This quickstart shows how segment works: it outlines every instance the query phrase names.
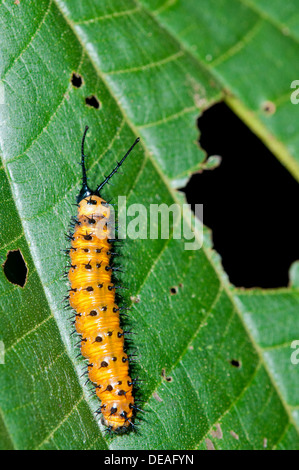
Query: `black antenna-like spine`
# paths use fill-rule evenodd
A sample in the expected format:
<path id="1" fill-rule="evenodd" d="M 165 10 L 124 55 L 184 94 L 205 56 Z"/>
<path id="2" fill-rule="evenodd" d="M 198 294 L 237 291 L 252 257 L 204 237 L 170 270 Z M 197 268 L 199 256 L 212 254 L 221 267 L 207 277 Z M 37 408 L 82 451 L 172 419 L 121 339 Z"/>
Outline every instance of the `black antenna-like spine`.
<path id="1" fill-rule="evenodd" d="M 82 186 L 79 194 L 77 198 L 77 203 L 78 203 L 83 199 L 88 196 L 92 194 L 92 192 L 89 187 L 87 183 L 87 175 L 86 171 L 85 162 L 84 145 L 87 132 L 89 128 L 90 127 L 86 126 L 83 135 L 81 145 L 81 156 L 82 176 Z"/>
<path id="2" fill-rule="evenodd" d="M 97 188 L 95 192 L 98 196 L 101 190 L 110 179 L 118 170 L 128 156 L 131 152 L 135 146 L 140 140 L 139 136 L 121 160 L 112 171 L 105 179 Z"/>
<path id="3" fill-rule="evenodd" d="M 84 145 L 87 132 L 89 128 L 90 127 L 86 126 L 83 135 L 81 145 L 81 157 L 82 175 L 82 185 L 86 187 L 87 187 L 87 177 L 85 163 Z"/>

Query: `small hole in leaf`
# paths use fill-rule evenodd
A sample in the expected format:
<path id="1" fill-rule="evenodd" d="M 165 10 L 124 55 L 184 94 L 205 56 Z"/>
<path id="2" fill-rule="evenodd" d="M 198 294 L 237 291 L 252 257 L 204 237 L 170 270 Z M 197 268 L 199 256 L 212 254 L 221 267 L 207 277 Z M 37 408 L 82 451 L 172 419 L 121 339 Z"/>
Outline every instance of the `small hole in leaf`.
<path id="1" fill-rule="evenodd" d="M 96 109 L 99 109 L 100 107 L 100 103 L 96 96 L 94 95 L 91 96 L 86 98 L 85 101 L 87 105 Z"/>
<path id="2" fill-rule="evenodd" d="M 83 83 L 83 79 L 81 75 L 77 73 L 74 72 L 72 75 L 71 80 L 72 85 L 76 88 L 80 88 L 81 87 Z"/>
<path id="3" fill-rule="evenodd" d="M 22 254 L 20 250 L 12 250 L 7 253 L 7 257 L 3 265 L 4 273 L 9 282 L 18 285 L 23 288 L 26 285 L 28 269 Z"/>
<path id="4" fill-rule="evenodd" d="M 240 368 L 241 366 L 241 362 L 235 359 L 232 359 L 230 362 L 230 363 L 233 367 Z"/>
<path id="5" fill-rule="evenodd" d="M 170 376 L 166 376 L 166 371 L 164 367 L 161 372 L 161 374 L 162 378 L 166 380 L 168 382 L 172 382 L 173 380 L 174 379 Z"/>
<path id="6" fill-rule="evenodd" d="M 276 107 L 274 103 L 270 101 L 267 101 L 262 104 L 262 109 L 267 115 L 271 115 L 275 113 L 276 109 Z"/>
<path id="7" fill-rule="evenodd" d="M 175 286 L 171 288 L 170 291 L 171 295 L 173 295 L 177 294 L 178 290 L 179 289 Z"/>
<path id="8" fill-rule="evenodd" d="M 130 298 L 133 303 L 139 303 L 141 300 L 139 295 L 135 296 L 131 296 Z"/>

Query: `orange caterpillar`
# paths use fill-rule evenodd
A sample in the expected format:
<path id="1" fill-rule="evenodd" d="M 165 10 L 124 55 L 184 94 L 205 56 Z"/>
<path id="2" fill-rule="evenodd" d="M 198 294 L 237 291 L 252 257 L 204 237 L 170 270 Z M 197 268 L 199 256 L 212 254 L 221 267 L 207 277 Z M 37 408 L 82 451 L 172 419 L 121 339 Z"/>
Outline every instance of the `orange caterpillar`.
<path id="1" fill-rule="evenodd" d="M 131 426 L 135 407 L 134 403 L 133 388 L 134 383 L 129 375 L 129 357 L 124 351 L 124 332 L 120 326 L 119 308 L 115 300 L 115 286 L 112 280 L 113 267 L 111 265 L 112 246 L 110 237 L 111 233 L 108 222 L 110 211 L 109 204 L 99 195 L 102 188 L 117 171 L 138 141 L 139 137 L 114 169 L 97 188 L 94 192 L 88 187 L 85 164 L 84 145 L 85 138 L 88 127 L 86 127 L 83 136 L 81 150 L 82 158 L 81 162 L 83 175 L 82 188 L 77 199 L 78 207 L 78 213 L 74 228 L 74 233 L 70 236 L 71 240 L 70 256 L 71 264 L 68 276 L 71 286 L 69 297 L 70 306 L 75 310 L 75 326 L 78 334 L 82 335 L 81 344 L 81 354 L 88 359 L 88 377 L 95 384 L 96 394 L 102 402 L 100 409 L 102 416 L 102 423 L 107 426 L 110 431 L 123 432 Z"/>

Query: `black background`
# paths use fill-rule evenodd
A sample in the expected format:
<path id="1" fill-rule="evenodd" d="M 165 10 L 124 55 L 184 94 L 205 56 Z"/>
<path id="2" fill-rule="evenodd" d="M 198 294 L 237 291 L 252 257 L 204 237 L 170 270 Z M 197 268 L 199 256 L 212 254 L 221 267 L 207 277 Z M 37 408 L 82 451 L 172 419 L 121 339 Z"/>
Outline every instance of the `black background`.
<path id="1" fill-rule="evenodd" d="M 212 229 L 214 247 L 221 256 L 223 266 L 233 284 L 239 287 L 261 287 L 266 288 L 287 286 L 289 282 L 288 272 L 291 263 L 299 258 L 299 242 L 298 205 L 299 185 L 290 174 L 261 142 L 224 103 L 218 103 L 204 112 L 197 122 L 201 133 L 200 145 L 209 155 L 220 155 L 222 159 L 221 165 L 216 169 L 193 175 L 184 190 L 189 204 L 203 203 L 203 216 L 204 224 Z"/>

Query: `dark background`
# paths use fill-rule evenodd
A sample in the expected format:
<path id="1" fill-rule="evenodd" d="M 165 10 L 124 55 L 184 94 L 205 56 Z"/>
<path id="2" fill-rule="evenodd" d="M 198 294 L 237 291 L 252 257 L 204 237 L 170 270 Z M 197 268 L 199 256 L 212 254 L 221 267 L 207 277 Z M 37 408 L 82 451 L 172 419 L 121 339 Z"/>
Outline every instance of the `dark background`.
<path id="1" fill-rule="evenodd" d="M 258 287 L 269 288 L 287 286 L 289 282 L 288 272 L 292 262 L 299 259 L 299 234 L 298 213 L 299 185 L 290 174 L 261 142 L 224 103 L 218 103 L 204 112 L 198 120 L 198 126 L 200 130 L 200 145 L 209 155 L 219 155 L 223 158 L 220 166 L 216 169 L 193 175 L 184 190 L 189 204 L 203 203 L 203 216 L 204 224 L 212 229 L 214 248 L 221 256 L 224 269 L 233 285 L 240 287 Z"/>

